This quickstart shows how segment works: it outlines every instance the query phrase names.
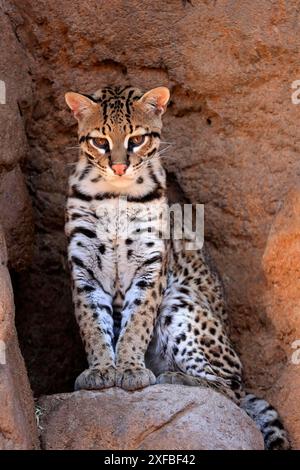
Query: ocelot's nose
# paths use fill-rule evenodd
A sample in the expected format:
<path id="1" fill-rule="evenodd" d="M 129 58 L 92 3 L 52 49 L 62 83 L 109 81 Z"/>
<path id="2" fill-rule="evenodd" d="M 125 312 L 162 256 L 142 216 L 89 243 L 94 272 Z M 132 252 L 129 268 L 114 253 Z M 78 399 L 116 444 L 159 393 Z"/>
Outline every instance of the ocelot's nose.
<path id="1" fill-rule="evenodd" d="M 121 164 L 121 163 L 119 164 L 114 164 L 113 163 L 112 168 L 115 174 L 121 176 L 125 174 L 127 167 L 127 165 L 125 164 Z"/>

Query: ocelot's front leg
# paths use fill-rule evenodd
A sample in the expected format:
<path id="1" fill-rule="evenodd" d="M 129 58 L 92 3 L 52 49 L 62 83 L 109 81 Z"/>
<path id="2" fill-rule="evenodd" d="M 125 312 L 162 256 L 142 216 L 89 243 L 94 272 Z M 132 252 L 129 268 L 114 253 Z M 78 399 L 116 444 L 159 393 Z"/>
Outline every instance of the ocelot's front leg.
<path id="1" fill-rule="evenodd" d="M 164 256 L 158 255 L 154 255 L 144 262 L 144 263 L 137 272 L 126 293 L 124 307 L 122 314 L 122 320 L 121 331 L 116 348 L 116 364 L 117 368 L 116 385 L 127 390 L 134 390 L 143 388 L 156 382 L 156 378 L 152 371 L 146 368 L 145 363 L 145 354 L 151 339 L 154 327 L 166 282 L 166 260 Z"/>
<path id="2" fill-rule="evenodd" d="M 84 389 L 99 389 L 111 387 L 115 385 L 116 368 L 115 365 L 115 356 L 113 346 L 113 333 L 112 300 L 109 283 L 107 280 L 108 276 L 104 276 L 101 266 L 104 263 L 96 253 L 99 253 L 98 241 L 93 244 L 87 237 L 88 232 L 82 233 L 78 230 L 74 235 L 69 246 L 69 260 L 72 273 L 73 285 L 73 299 L 76 317 L 87 356 L 89 367 L 78 376 L 75 383 L 75 390 Z"/>
<path id="3" fill-rule="evenodd" d="M 113 387 L 115 383 L 116 369 L 114 359 L 114 353 L 112 345 L 113 331 L 112 310 L 110 300 L 105 292 L 99 287 L 87 284 L 83 287 L 75 286 L 74 301 L 75 299 L 75 313 L 83 342 L 86 351 L 89 367 L 78 376 L 75 382 L 75 390 L 84 389 L 99 389 Z"/>

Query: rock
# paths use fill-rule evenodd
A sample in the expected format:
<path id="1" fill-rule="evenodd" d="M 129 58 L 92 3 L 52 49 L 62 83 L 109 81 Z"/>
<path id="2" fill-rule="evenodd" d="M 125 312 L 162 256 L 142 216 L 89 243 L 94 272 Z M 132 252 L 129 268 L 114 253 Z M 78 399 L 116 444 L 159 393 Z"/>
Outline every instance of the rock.
<path id="1" fill-rule="evenodd" d="M 286 425 L 290 432 L 294 448 L 300 449 L 300 412 L 298 404 L 300 399 L 300 376 L 299 372 L 300 362 L 300 278 L 299 274 L 300 258 L 300 186 L 289 192 L 273 223 L 267 242 L 263 258 L 263 266 L 268 285 L 266 296 L 267 314 L 274 326 L 289 359 L 287 365 L 283 368 L 276 384 L 270 394 L 273 403 L 280 409 Z"/>
<path id="2" fill-rule="evenodd" d="M 225 284 L 234 342 L 244 364 L 246 384 L 257 394 L 274 398 L 285 417 L 289 414 L 284 393 L 279 400 L 284 376 L 286 385 L 295 377 L 290 364 L 292 334 L 283 325 L 294 325 L 294 319 L 281 318 L 274 301 L 270 300 L 273 275 L 263 258 L 271 227 L 289 192 L 299 183 L 299 107 L 291 103 L 292 82 L 297 79 L 300 34 L 297 21 L 300 11 L 299 2 L 263 2 L 256 0 L 249 2 L 203 2 L 165 1 L 163 9 L 160 2 L 111 0 L 100 4 L 94 0 L 53 1 L 12 0 L 4 3 L 5 41 L 13 35 L 6 24 L 8 17 L 21 47 L 3 48 L 18 55 L 7 66 L 8 71 L 21 58 L 19 87 L 27 82 L 25 95 L 29 97 L 28 86 L 32 86 L 32 99 L 20 103 L 30 143 L 26 171 L 33 198 L 36 235 L 34 255 L 28 271 L 14 277 L 20 339 L 35 393 L 50 393 L 71 390 L 76 374 L 84 368 L 84 353 L 74 321 L 66 264 L 63 223 L 66 183 L 70 165 L 76 158 L 77 149 L 66 149 L 76 144 L 76 125 L 63 101 L 66 90 L 89 92 L 109 83 L 132 84 L 147 88 L 163 84 L 170 87 L 172 99 L 165 117 L 164 140 L 173 143 L 165 160 L 171 179 L 178 180 L 178 197 L 186 197 L 195 202 L 205 203 L 205 238 Z M 293 442 L 299 442 L 300 434 L 291 415 Z M 29 63 L 32 83 L 28 83 L 24 62 Z M 284 289 L 288 275 L 279 270 L 284 279 L 277 284 Z M 297 398 L 296 389 L 291 387 L 289 403 Z M 275 288 L 276 296 L 285 295 Z M 293 307 L 293 318 L 298 315 Z"/>
<path id="3" fill-rule="evenodd" d="M 22 172 L 18 164 L 10 171 L 4 172 L 0 180 L 0 222 L 6 235 L 6 242 L 8 247 L 9 259 L 9 265 L 18 271 L 25 268 L 29 263 L 32 254 L 33 232 L 33 227 L 31 201 L 29 197 Z"/>
<path id="4" fill-rule="evenodd" d="M 7 258 L 4 236 L 0 225 L 0 404 L 0 450 L 16 450 L 35 449 L 39 447 L 36 422 L 35 423 L 34 403 L 23 359 L 19 350 L 17 337 L 14 324 L 14 305 L 12 288 L 8 271 L 6 266 Z"/>
<path id="5" fill-rule="evenodd" d="M 239 450 L 264 449 L 262 435 L 250 418 L 232 402 L 217 392 L 205 389 L 175 385 L 156 385 L 134 393 L 115 388 L 100 392 L 82 391 L 69 394 L 60 394 L 42 397 L 39 401 L 41 438 L 42 448 L 49 450 L 79 449 L 84 450 L 143 450 L 187 450 L 230 449 Z"/>
<path id="6" fill-rule="evenodd" d="M 20 164 L 24 159 L 28 151 L 28 146 L 21 108 L 29 110 L 31 97 L 31 80 L 29 76 L 26 56 L 15 35 L 11 25 L 3 11 L 2 3 L 0 9 L 0 41 L 1 45 L 0 76 L 1 81 L 5 83 L 6 95 L 0 105 L 0 139 L 1 143 L 0 158 L 0 222 L 5 232 L 9 258 L 9 266 L 17 271 L 25 268 L 29 263 L 31 256 L 33 237 L 33 225 L 31 203 L 22 173 L 20 169 Z"/>
<path id="7" fill-rule="evenodd" d="M 1 143 L 0 158 L 0 404 L 0 449 L 34 449 L 39 447 L 35 417 L 33 396 L 30 387 L 23 359 L 20 352 L 14 321 L 14 301 L 11 281 L 7 266 L 16 270 L 24 269 L 28 264 L 31 256 L 33 229 L 31 203 L 20 167 L 28 149 L 23 119 L 21 115 L 21 107 L 29 109 L 29 104 L 31 93 L 31 82 L 26 64 L 26 56 L 15 35 L 8 19 L 3 13 L 3 2 L 1 2 L 0 11 L 0 40 L 1 44 L 0 77 L 6 88 L 6 96 L 1 96 L 0 113 L 0 139 Z"/>

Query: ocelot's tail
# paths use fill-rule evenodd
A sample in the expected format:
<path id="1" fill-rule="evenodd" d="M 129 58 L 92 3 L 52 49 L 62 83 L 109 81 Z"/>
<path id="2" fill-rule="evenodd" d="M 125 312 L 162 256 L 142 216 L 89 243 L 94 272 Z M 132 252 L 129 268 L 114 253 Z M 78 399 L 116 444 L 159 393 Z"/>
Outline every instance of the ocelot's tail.
<path id="1" fill-rule="evenodd" d="M 261 431 L 263 435 L 266 449 L 271 450 L 286 450 L 290 449 L 290 445 L 289 440 L 278 413 L 266 400 L 259 398 L 252 394 L 247 394 L 242 400 L 240 405 L 254 421 Z"/>

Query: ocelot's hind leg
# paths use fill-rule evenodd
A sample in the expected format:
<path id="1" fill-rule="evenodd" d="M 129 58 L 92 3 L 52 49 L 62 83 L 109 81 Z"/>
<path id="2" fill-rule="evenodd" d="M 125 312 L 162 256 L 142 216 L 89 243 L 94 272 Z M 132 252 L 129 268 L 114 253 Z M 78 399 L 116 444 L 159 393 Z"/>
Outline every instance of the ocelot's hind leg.
<path id="1" fill-rule="evenodd" d="M 210 387 L 226 395 L 238 404 L 244 395 L 241 378 L 242 371 L 241 364 L 227 337 L 222 320 L 212 310 L 206 301 L 199 298 L 193 285 L 187 286 L 178 281 L 169 285 L 164 298 L 156 326 L 155 333 L 148 355 L 152 369 L 157 376 L 157 383 L 178 383 L 186 385 Z"/>
<path id="2" fill-rule="evenodd" d="M 161 384 L 183 385 L 188 386 L 196 386 L 204 388 L 209 388 L 219 392 L 228 397 L 234 401 L 236 401 L 236 397 L 232 390 L 228 388 L 227 384 L 223 385 L 222 381 L 209 381 L 205 378 L 192 376 L 186 373 L 175 371 L 168 371 L 160 374 L 157 378 L 156 384 Z"/>
<path id="3" fill-rule="evenodd" d="M 253 419 L 263 435 L 266 449 L 288 449 L 290 445 L 288 437 L 278 413 L 268 402 L 255 396 L 247 394 L 243 390 L 241 378 L 242 371 L 241 364 L 229 341 L 222 316 L 215 312 L 211 305 L 194 292 L 193 286 L 189 287 L 178 282 L 170 283 L 163 301 L 153 337 L 147 356 L 148 363 L 157 377 L 157 383 L 179 384 L 192 386 L 209 387 L 225 395 L 246 411 L 249 416 Z"/>

